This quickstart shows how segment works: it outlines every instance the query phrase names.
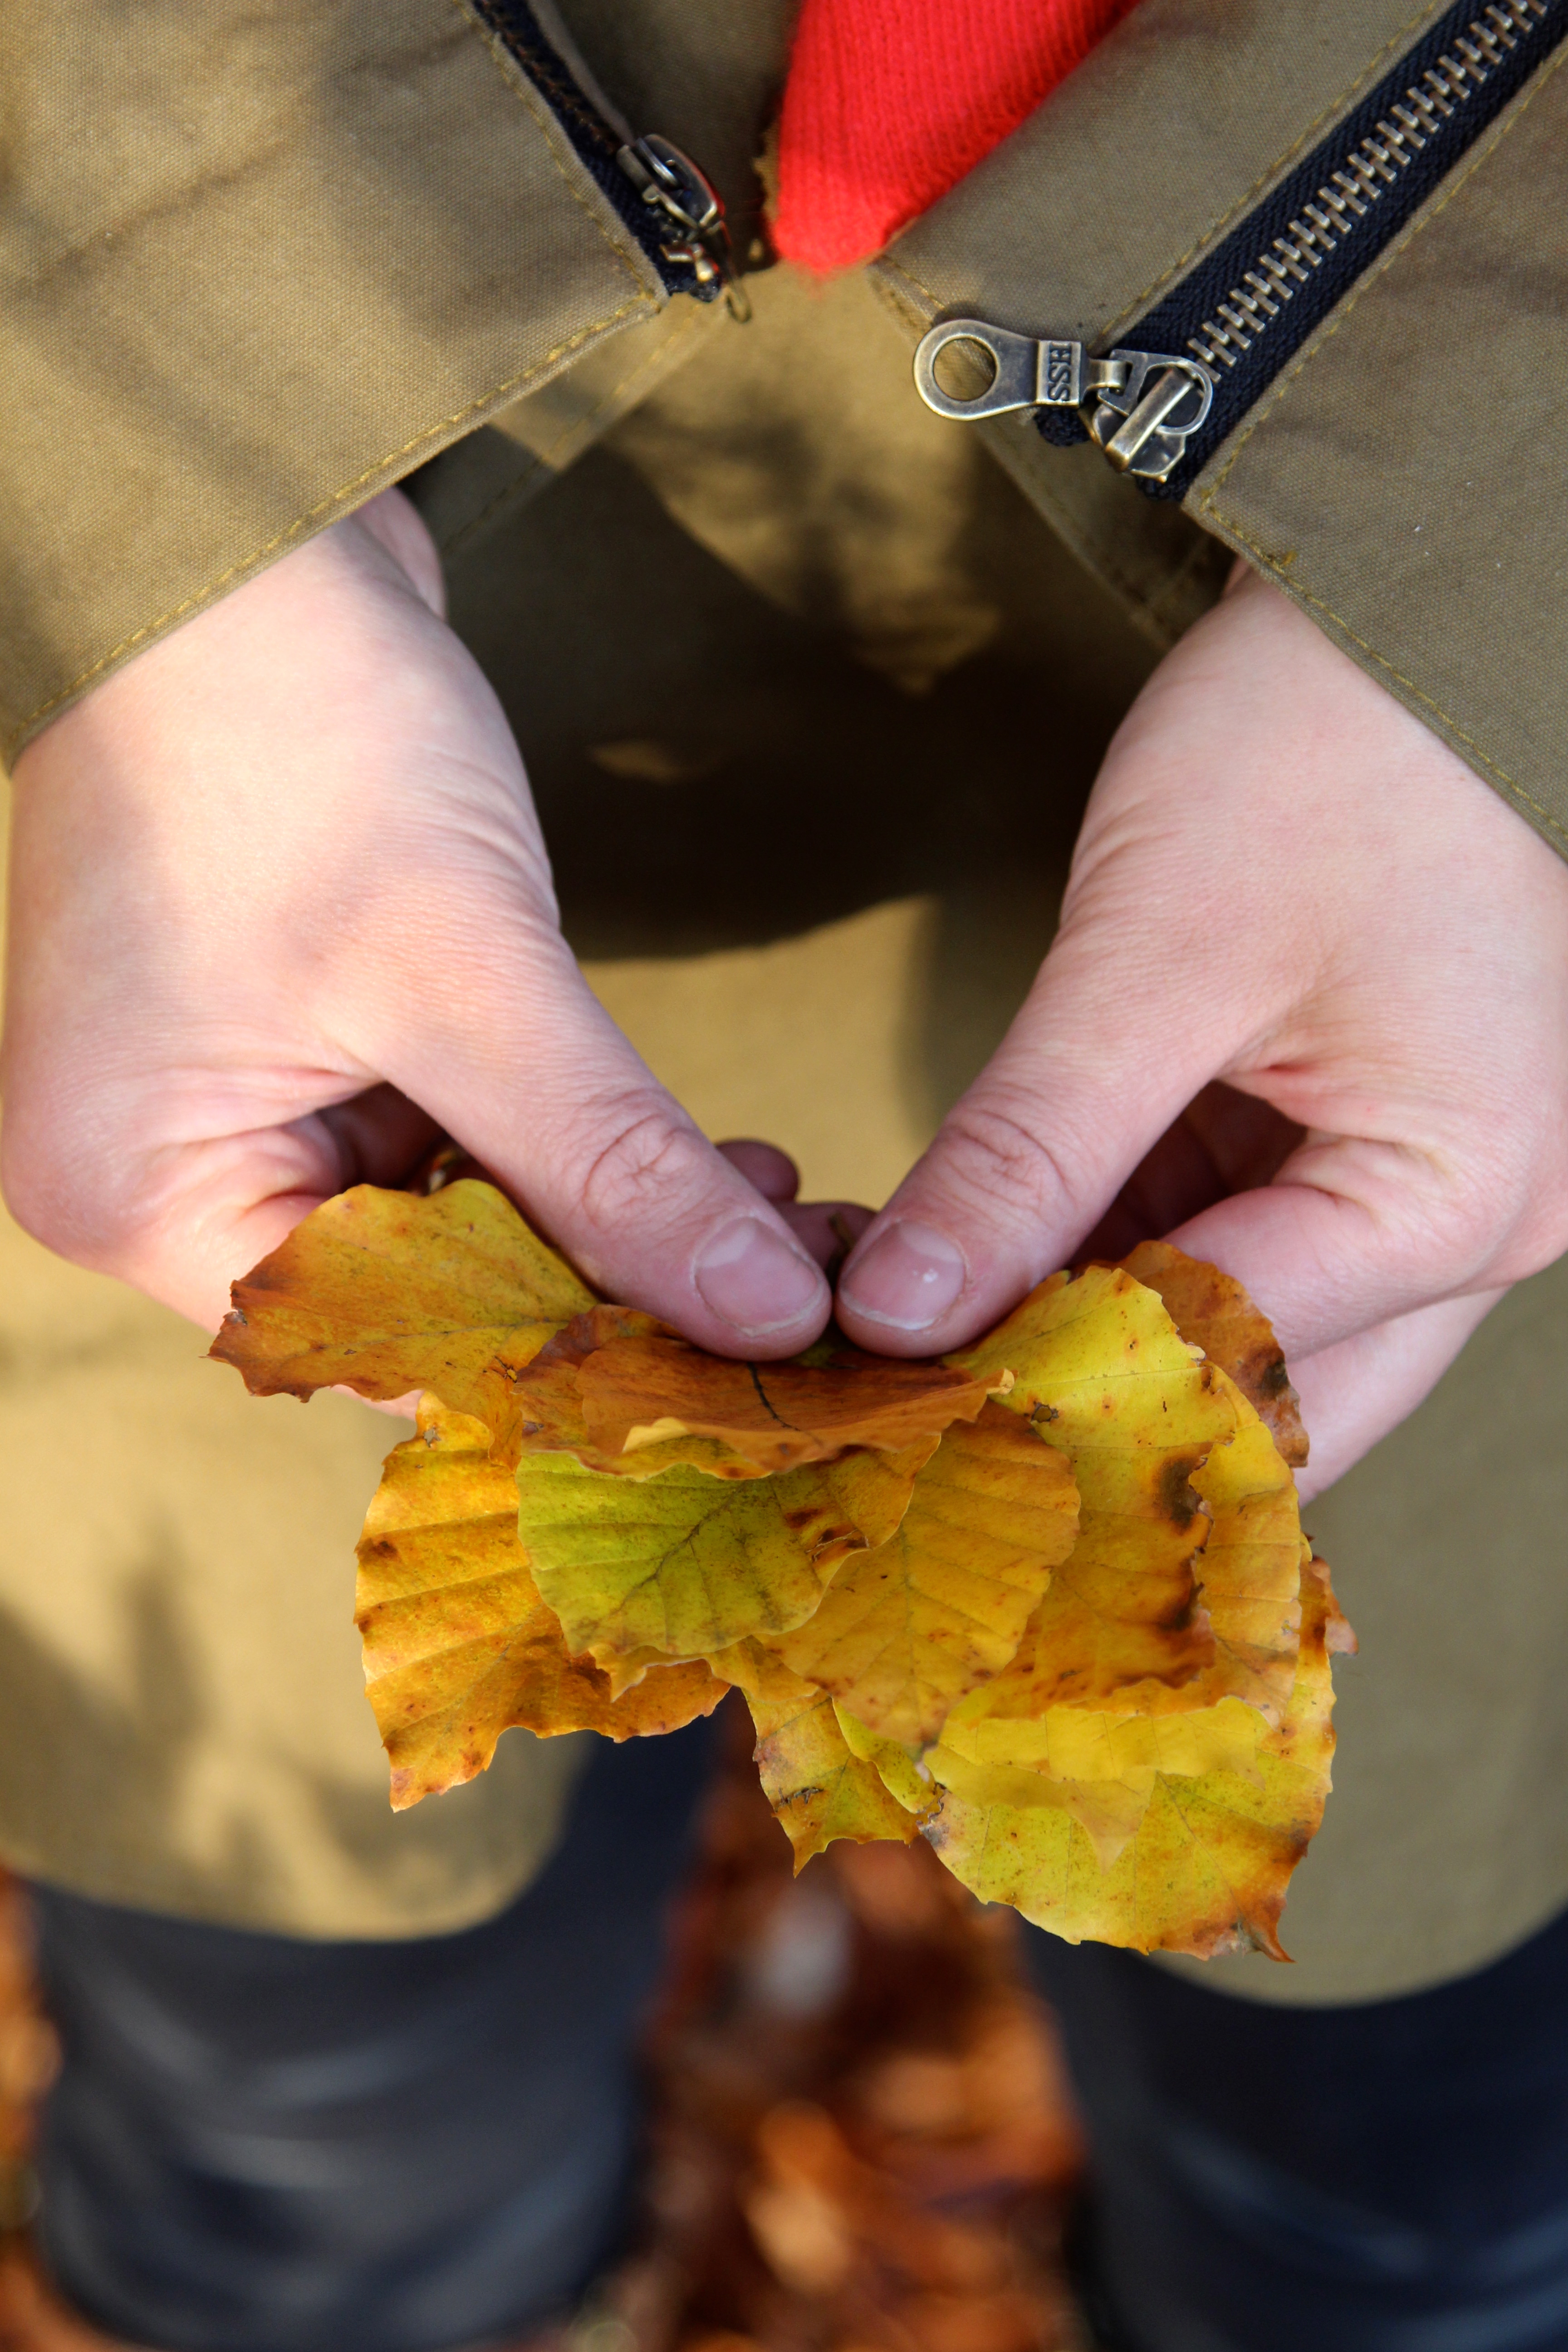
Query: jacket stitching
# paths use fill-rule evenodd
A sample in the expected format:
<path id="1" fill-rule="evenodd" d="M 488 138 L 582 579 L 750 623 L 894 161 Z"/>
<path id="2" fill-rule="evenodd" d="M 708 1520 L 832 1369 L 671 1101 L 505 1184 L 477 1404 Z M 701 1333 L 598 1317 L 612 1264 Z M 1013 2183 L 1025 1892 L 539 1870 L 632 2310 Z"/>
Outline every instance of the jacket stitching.
<path id="1" fill-rule="evenodd" d="M 1503 788 L 1509 794 L 1529 807 L 1544 825 L 1568 844 L 1568 828 L 1538 802 L 1468 734 L 1439 702 L 1406 676 L 1357 632 L 1328 603 L 1291 580 L 1284 568 L 1236 523 L 1226 522 L 1231 535 L 1258 558 L 1261 565 L 1287 583 L 1289 593 L 1323 614 L 1380 667 L 1429 709 Z"/>
<path id="2" fill-rule="evenodd" d="M 1150 297 L 1177 278 L 1205 246 L 1222 233 L 1257 200 L 1260 191 L 1315 140 L 1323 124 L 1348 109 L 1357 94 L 1376 74 L 1390 53 L 1400 48 L 1422 23 L 1439 16 L 1447 0 L 1426 0 L 1426 4 L 1396 30 L 1342 89 L 1226 210 L 1205 226 L 1184 253 L 1154 277 L 1100 332 L 1102 338 L 1112 335 L 1139 314 Z M 942 297 L 889 252 L 880 257 L 881 266 L 895 269 L 936 306 L 942 307 Z"/>
<path id="3" fill-rule="evenodd" d="M 1462 728 L 1447 709 L 1358 633 L 1333 607 L 1309 589 L 1216 504 L 1217 495 L 1250 439 L 1340 330 L 1364 293 L 1371 291 L 1397 258 L 1444 210 L 1498 150 L 1568 57 L 1568 50 L 1560 50 L 1509 110 L 1481 151 L 1472 156 L 1436 204 L 1415 221 L 1378 260 L 1340 308 L 1331 323 L 1303 351 L 1264 410 L 1250 421 L 1223 467 L 1199 502 L 1216 522 L 1258 558 L 1261 567 L 1280 580 L 1292 596 L 1321 613 L 1381 668 L 1432 712 L 1509 795 L 1530 809 L 1544 826 L 1568 845 L 1568 830 Z"/>
<path id="4" fill-rule="evenodd" d="M 578 433 L 591 426 L 638 377 L 653 372 L 675 344 L 686 339 L 708 314 L 696 313 L 681 323 L 667 341 L 619 377 L 593 408 L 569 425 L 542 451 L 530 452 L 528 459 L 468 522 L 462 525 L 440 548 L 444 555 L 455 554 L 511 497 L 520 486 L 542 467 L 550 467 L 557 452 Z"/>
<path id="5" fill-rule="evenodd" d="M 590 203 L 566 166 L 555 142 L 563 136 L 558 121 L 489 27 L 473 12 L 465 0 L 451 0 L 452 6 L 470 31 L 477 33 L 487 49 L 493 67 L 511 95 L 523 106 L 542 134 L 551 159 L 573 199 L 587 215 L 626 274 L 641 288 L 645 282 L 622 236 L 612 235 L 595 206 Z"/>
<path id="6" fill-rule="evenodd" d="M 1420 26 L 1440 15 L 1447 0 L 1427 0 L 1427 4 L 1398 28 L 1279 157 L 1261 173 L 1249 188 L 1228 210 L 1211 222 L 1181 257 L 1150 282 L 1101 332 L 1109 337 L 1134 320 L 1151 297 L 1180 275 L 1204 247 L 1225 232 L 1258 198 L 1266 186 L 1310 144 L 1330 120 L 1346 111 L 1367 85 L 1377 79 L 1387 57 L 1405 45 Z"/>
<path id="7" fill-rule="evenodd" d="M 1418 215 L 1382 253 L 1337 308 L 1330 321 L 1318 332 L 1279 380 L 1268 400 L 1254 409 L 1221 469 L 1203 495 L 1200 503 L 1224 521 L 1214 502 L 1249 440 L 1289 394 L 1314 360 L 1336 335 L 1366 294 L 1370 293 L 1418 236 L 1441 215 L 1476 173 L 1489 161 L 1568 57 L 1565 47 L 1546 62 L 1536 79 L 1515 100 L 1484 142 L 1472 152 L 1432 208 Z"/>
<path id="8" fill-rule="evenodd" d="M 651 301 L 652 298 L 641 290 L 637 298 L 579 331 L 529 366 L 500 383 L 386 454 L 306 510 L 278 533 L 235 562 L 185 598 L 121 641 L 89 667 L 22 718 L 7 740 L 8 750 L 32 724 L 58 707 L 124 654 L 203 604 L 237 574 L 288 544 L 319 518 L 398 460 L 535 375 L 593 337 Z"/>

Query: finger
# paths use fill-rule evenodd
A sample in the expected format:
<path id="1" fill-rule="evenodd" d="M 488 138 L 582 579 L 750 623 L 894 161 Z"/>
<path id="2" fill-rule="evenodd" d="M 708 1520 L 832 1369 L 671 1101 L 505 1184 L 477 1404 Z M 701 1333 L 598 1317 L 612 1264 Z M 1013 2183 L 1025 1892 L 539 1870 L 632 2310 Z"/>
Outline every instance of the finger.
<path id="1" fill-rule="evenodd" d="M 831 1279 L 872 1220 L 875 1213 L 864 1205 L 841 1201 L 784 1204 L 781 1212 L 798 1239 Z"/>
<path id="2" fill-rule="evenodd" d="M 763 1196 L 779 1205 L 795 1201 L 799 1188 L 799 1171 L 792 1159 L 775 1145 L 753 1139 L 734 1139 L 720 1141 L 715 1148 Z"/>
<path id="3" fill-rule="evenodd" d="M 1500 1279 L 1535 1269 L 1499 1263 L 1497 1235 L 1518 1223 L 1505 1178 L 1459 1184 L 1445 1157 L 1363 1138 L 1310 1138 L 1287 1160 L 1273 1183 L 1219 1202 L 1175 1228 L 1168 1237 L 1179 1247 L 1220 1266 L 1247 1287 L 1268 1316 L 1289 1360 L 1306 1360 L 1361 1332 L 1410 1315 L 1434 1298 L 1497 1290 Z"/>
<path id="4" fill-rule="evenodd" d="M 393 1188 L 406 1181 L 411 1171 L 442 1140 L 440 1129 L 426 1112 L 394 1087 L 381 1084 L 317 1114 L 322 1131 L 335 1147 L 340 1160 L 331 1191 L 345 1190 L 360 1182 Z"/>
<path id="5" fill-rule="evenodd" d="M 604 1296 L 646 1308 L 718 1353 L 771 1358 L 795 1352 L 824 1328 L 832 1299 L 819 1266 L 774 1204 L 708 1140 L 650 1072 L 595 998 L 557 934 L 507 909 L 489 925 L 479 954 L 467 939 L 437 938 L 408 955 L 407 968 L 426 975 L 416 1003 L 390 997 L 370 1049 L 390 1077 L 495 1174 L 523 1211 Z"/>
<path id="6" fill-rule="evenodd" d="M 1290 1365 L 1310 1444 L 1310 1460 L 1296 1480 L 1303 1501 L 1309 1501 L 1333 1484 L 1422 1403 L 1484 1318 L 1507 1291 L 1499 1289 L 1441 1301 L 1384 1323 Z"/>
<path id="7" fill-rule="evenodd" d="M 1267 1104 L 1218 1081 L 1204 1088 L 1138 1165 L 1078 1255 L 1084 1259 L 1120 1260 L 1143 1241 L 1166 1236 L 1174 1227 L 1236 1192 L 1268 1182 L 1303 1139 L 1302 1129 Z"/>
<path id="8" fill-rule="evenodd" d="M 1185 938 L 1156 899 L 1131 920 L 1087 920 L 1058 936 L 1029 997 L 991 1064 L 947 1118 L 939 1135 L 858 1245 L 839 1280 L 837 1313 L 846 1331 L 867 1347 L 904 1356 L 956 1348 L 992 1325 L 1047 1272 L 1071 1260 L 1133 1171 L 1250 1027 L 1252 1008 L 1230 1003 L 1219 980 L 1163 962 L 1153 943 Z M 1180 1006 L 1183 1017 L 1151 1019 L 1150 1005 Z"/>

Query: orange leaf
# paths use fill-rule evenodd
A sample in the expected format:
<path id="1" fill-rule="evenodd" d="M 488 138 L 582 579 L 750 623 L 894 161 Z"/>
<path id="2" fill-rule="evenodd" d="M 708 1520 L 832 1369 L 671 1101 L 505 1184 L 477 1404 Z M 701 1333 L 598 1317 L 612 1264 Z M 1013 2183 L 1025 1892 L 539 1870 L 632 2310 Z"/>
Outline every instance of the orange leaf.
<path id="1" fill-rule="evenodd" d="M 935 1738 L 954 1701 L 1005 1667 L 1054 1570 L 1071 1553 L 1078 1533 L 1078 1494 L 1067 1459 L 1013 1415 L 989 1402 L 973 1426 L 952 1426 L 915 1479 L 907 1512 L 888 1541 L 845 1560 L 813 1616 L 793 1632 L 773 1637 L 771 1646 L 790 1667 L 835 1696 L 872 1730 L 912 1748 Z"/>
<path id="2" fill-rule="evenodd" d="M 512 1205 L 490 1184 L 464 1179 L 426 1198 L 361 1185 L 321 1204 L 232 1290 L 235 1305 L 210 1352 L 240 1370 L 252 1393 L 309 1396 L 320 1388 L 345 1384 L 365 1397 L 390 1402 L 418 1389 L 435 1391 L 451 1408 L 489 1419 L 505 1412 L 509 1370 L 525 1363 L 563 1322 L 594 1303 L 592 1295 L 562 1259 L 539 1241 Z"/>
<path id="3" fill-rule="evenodd" d="M 671 1730 L 713 1709 L 727 1686 L 700 1664 L 660 1666 L 618 1700 L 593 1662 L 570 1655 L 557 1619 L 540 1598 L 517 1532 L 516 1490 L 510 1472 L 491 1460 L 487 1426 L 427 1395 L 420 1401 L 416 1435 L 390 1454 L 359 1545 L 357 1618 L 363 1640 L 367 1690 L 393 1768 L 393 1804 L 399 1810 L 486 1769 L 501 1731 L 519 1725 L 542 1737 L 585 1728 L 616 1739 Z"/>
<path id="4" fill-rule="evenodd" d="M 706 1439 L 728 1448 L 754 1475 L 776 1475 L 805 1463 L 827 1461 L 853 1446 L 896 1452 L 939 1435 L 956 1420 L 973 1421 L 985 1401 L 988 1385 L 948 1366 L 875 1358 L 841 1342 L 812 1349 L 806 1360 L 753 1363 L 714 1358 L 675 1334 L 657 1328 L 612 1336 L 581 1361 L 578 1376 L 586 1431 L 601 1462 L 620 1462 L 670 1440 Z"/>

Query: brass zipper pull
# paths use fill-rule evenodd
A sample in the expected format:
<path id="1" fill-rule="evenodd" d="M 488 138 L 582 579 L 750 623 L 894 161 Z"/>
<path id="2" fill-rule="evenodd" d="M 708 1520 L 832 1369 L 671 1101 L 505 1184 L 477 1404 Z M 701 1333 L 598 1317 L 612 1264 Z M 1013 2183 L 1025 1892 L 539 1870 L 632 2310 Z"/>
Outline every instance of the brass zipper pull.
<path id="1" fill-rule="evenodd" d="M 928 406 L 942 416 L 966 421 L 1045 407 L 1083 409 L 1088 433 L 1116 467 L 1142 478 L 1163 481 L 1180 459 L 1189 436 L 1203 425 L 1212 405 L 1215 379 L 1206 364 L 1194 357 L 1118 349 L 1100 358 L 1088 353 L 1079 341 L 1029 338 L 974 319 L 956 319 L 930 330 L 917 348 L 914 363 L 915 385 Z M 961 398 L 942 389 L 934 364 L 950 344 L 977 347 L 975 357 L 991 368 L 990 381 L 969 398 Z"/>
<path id="2" fill-rule="evenodd" d="M 704 173 L 683 152 L 656 133 L 623 144 L 616 153 L 619 168 L 638 190 L 645 204 L 661 209 L 679 234 L 661 247 L 665 259 L 689 266 L 702 286 L 721 280 L 731 314 L 742 324 L 752 317 L 751 304 L 734 268 L 731 240 L 721 199 Z"/>

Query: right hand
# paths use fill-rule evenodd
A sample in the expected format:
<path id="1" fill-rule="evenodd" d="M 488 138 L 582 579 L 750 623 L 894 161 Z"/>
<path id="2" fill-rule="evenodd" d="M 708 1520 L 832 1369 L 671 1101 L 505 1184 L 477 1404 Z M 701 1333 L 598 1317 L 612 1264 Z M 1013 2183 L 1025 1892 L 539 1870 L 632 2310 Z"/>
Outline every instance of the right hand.
<path id="1" fill-rule="evenodd" d="M 548 864 L 519 753 L 495 695 L 443 617 L 439 559 L 412 507 L 395 490 L 300 547 L 117 672 L 30 743 L 16 763 L 4 1094 L 4 1191 L 19 1222 L 57 1253 L 128 1281 L 210 1328 L 227 1310 L 229 1286 L 323 1198 L 360 1181 L 395 1184 L 443 1130 L 476 1157 L 603 1295 L 647 1308 L 720 1353 L 773 1358 L 806 1346 L 826 1324 L 831 1294 L 812 1252 L 823 1217 L 794 1209 L 788 1161 L 758 1145 L 714 1149 L 657 1081 L 593 996 L 560 933 Z"/>

